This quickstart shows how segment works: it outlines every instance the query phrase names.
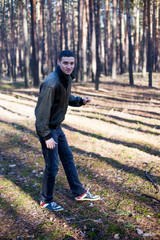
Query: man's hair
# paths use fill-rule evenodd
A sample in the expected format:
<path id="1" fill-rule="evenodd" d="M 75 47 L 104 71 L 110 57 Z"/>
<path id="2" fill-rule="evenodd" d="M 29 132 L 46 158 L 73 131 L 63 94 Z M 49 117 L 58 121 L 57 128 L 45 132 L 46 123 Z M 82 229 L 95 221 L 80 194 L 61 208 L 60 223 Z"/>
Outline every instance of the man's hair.
<path id="1" fill-rule="evenodd" d="M 60 62 L 62 58 L 63 57 L 75 57 L 74 53 L 72 51 L 68 50 L 64 50 L 59 53 L 59 57 L 58 58 Z"/>

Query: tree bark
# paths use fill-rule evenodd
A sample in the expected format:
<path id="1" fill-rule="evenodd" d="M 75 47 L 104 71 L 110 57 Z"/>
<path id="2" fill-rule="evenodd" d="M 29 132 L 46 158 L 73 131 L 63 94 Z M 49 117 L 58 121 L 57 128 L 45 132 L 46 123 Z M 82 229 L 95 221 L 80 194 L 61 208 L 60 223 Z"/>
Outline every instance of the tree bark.
<path id="1" fill-rule="evenodd" d="M 157 0 L 157 13 L 156 28 L 156 37 L 157 35 L 156 40 L 156 48 L 157 58 L 156 67 L 156 71 L 159 72 L 160 70 L 160 43 L 159 39 L 160 35 L 160 4 L 159 0 Z"/>
<path id="2" fill-rule="evenodd" d="M 87 81 L 87 38 L 88 22 L 87 15 L 88 7 L 87 0 L 84 0 L 83 3 L 83 23 L 82 36 L 83 36 L 82 40 L 82 44 L 83 48 L 82 47 L 83 61 L 83 68 L 82 81 L 85 82 Z"/>
<path id="3" fill-rule="evenodd" d="M 95 82 L 96 72 L 96 50 L 95 52 L 96 46 L 96 39 L 95 24 L 95 20 L 94 7 L 95 1 L 91 0 L 89 0 L 89 7 L 90 19 L 89 23 L 90 21 L 90 56 L 89 54 L 90 58 L 91 72 L 92 82 Z"/>
<path id="4" fill-rule="evenodd" d="M 0 4 L 2 11 L 2 18 L 0 26 L 0 30 L 1 34 L 0 39 L 0 81 L 2 76 L 3 78 L 4 71 L 4 67 L 5 51 L 5 40 L 6 42 L 5 35 L 5 2 L 6 1 L 2 0 L 1 5 Z"/>
<path id="5" fill-rule="evenodd" d="M 47 61 L 48 71 L 48 75 L 51 71 L 52 73 L 53 68 L 53 64 L 52 57 L 53 59 L 52 43 L 52 30 L 51 26 L 52 16 L 52 11 L 51 0 L 47 0 L 47 21 L 48 19 L 47 24 Z"/>
<path id="6" fill-rule="evenodd" d="M 26 7 L 27 3 L 26 5 L 26 0 L 23 0 L 22 5 L 22 9 L 23 15 L 22 13 L 23 19 L 23 28 L 24 44 L 24 72 L 25 86 L 26 88 L 30 86 L 31 84 L 31 82 L 29 80 L 29 53 L 30 55 L 29 50 L 29 41 L 28 34 L 27 17 Z"/>
<path id="7" fill-rule="evenodd" d="M 150 12 L 150 0 L 147 0 L 147 9 L 148 25 L 148 62 L 149 78 L 149 87 L 152 87 L 152 47 L 151 32 L 151 27 Z"/>
<path id="8" fill-rule="evenodd" d="M 5 40 L 6 38 L 5 45 L 6 54 L 7 68 L 7 76 L 10 77 L 11 77 L 11 47 L 8 41 L 7 42 L 7 38 L 5 34 Z M 8 8 L 7 13 L 7 17 L 8 19 L 7 24 L 9 27 L 11 24 L 10 9 L 10 7 L 9 0 L 8 0 L 7 5 Z M 11 35 L 11 31 L 10 26 L 8 31 L 9 36 Z M 6 24 L 3 26 L 6 27 Z"/>
<path id="9" fill-rule="evenodd" d="M 44 80 L 46 72 L 45 69 L 45 58 L 46 60 L 45 51 L 45 19 L 44 8 L 44 4 L 45 0 L 41 0 L 41 8 L 40 8 L 42 20 L 42 28 L 41 26 L 42 30 L 42 34 L 41 45 L 41 55 L 42 53 L 41 58 L 41 70 L 43 78 Z"/>
<path id="10" fill-rule="evenodd" d="M 75 53 L 75 4 L 73 0 L 72 11 L 72 21 L 71 36 L 71 43 L 74 55 Z"/>
<path id="11" fill-rule="evenodd" d="M 122 15 L 123 17 L 123 0 L 120 0 L 119 5 L 119 32 L 120 48 L 120 74 L 123 74 L 124 73 L 123 62 L 123 46 L 124 36 L 123 32 L 124 34 L 124 28 L 123 30 L 124 26 L 123 21 Z"/>
<path id="12" fill-rule="evenodd" d="M 66 1 L 62 0 L 61 16 L 61 49 L 68 49 L 68 33 L 66 25 L 66 21 L 65 6 L 65 2 Z"/>
<path id="13" fill-rule="evenodd" d="M 146 37 L 147 39 L 146 30 L 146 12 L 147 14 L 146 9 L 146 0 L 143 0 L 144 7 L 143 8 L 143 64 L 142 73 L 144 78 L 146 76 L 147 66 L 147 44 Z"/>
<path id="14" fill-rule="evenodd" d="M 42 36 L 43 32 L 42 27 L 42 23 L 41 8 L 41 0 L 37 0 L 36 5 L 37 19 L 36 24 L 37 40 L 37 46 L 38 50 L 37 48 L 38 60 L 38 70 L 39 78 L 41 78 L 42 70 L 41 72 L 42 66 L 42 46 L 41 48 L 42 44 Z"/>
<path id="15" fill-rule="evenodd" d="M 65 49 L 68 49 L 68 35 L 67 22 L 66 15 L 65 6 L 65 2 L 66 1 L 62 0 L 62 6 L 63 20 L 63 31 L 64 31 L 63 35 L 64 35 Z"/>
<path id="16" fill-rule="evenodd" d="M 11 0 L 11 74 L 12 82 L 15 83 L 16 81 L 16 54 L 15 49 L 16 51 L 15 42 L 15 28 L 14 13 L 14 4 L 13 0 Z"/>
<path id="17" fill-rule="evenodd" d="M 153 27 L 153 45 L 154 43 L 153 50 L 153 70 L 155 73 L 158 69 L 157 67 L 158 59 L 158 51 L 159 53 L 158 46 L 158 23 L 157 25 L 158 21 L 158 1 L 156 0 L 154 1 L 153 2 L 153 25 L 152 23 Z"/>
<path id="18" fill-rule="evenodd" d="M 95 85 L 95 89 L 98 90 L 99 88 L 99 80 L 101 69 L 100 52 L 99 54 L 100 50 L 100 0 L 97 0 L 94 7 L 95 19 L 95 24 L 96 40 L 96 72 Z"/>
<path id="19" fill-rule="evenodd" d="M 108 50 L 109 46 L 109 42 L 108 44 L 109 36 L 108 28 L 109 22 L 109 1 L 107 0 L 105 2 L 105 11 L 104 26 L 104 55 L 105 53 L 104 62 L 104 66 L 105 64 L 104 69 L 106 77 L 107 76 L 109 72 L 109 48 Z"/>
<path id="20" fill-rule="evenodd" d="M 23 49 L 23 45 L 24 41 L 23 36 L 23 10 L 22 5 L 23 1 L 22 3 L 18 5 L 18 26 L 17 30 L 18 30 L 17 34 L 18 42 L 18 54 L 19 64 L 19 68 L 18 70 L 21 77 L 24 77 L 23 57 L 24 54 L 22 53 L 24 52 Z"/>
<path id="21" fill-rule="evenodd" d="M 82 23 L 83 25 L 82 18 L 82 1 L 80 0 L 78 0 L 78 41 L 77 45 L 78 43 L 77 50 L 77 81 L 81 81 L 82 77 Z"/>
<path id="22" fill-rule="evenodd" d="M 135 50 L 135 57 L 136 71 L 137 73 L 139 70 L 139 17 L 140 13 L 139 8 L 139 0 L 137 0 L 136 5 L 136 35 Z"/>
<path id="23" fill-rule="evenodd" d="M 56 21 L 54 27 L 55 28 L 54 41 L 54 51 L 55 55 L 54 62 L 55 60 L 55 65 L 57 65 L 57 62 L 58 58 L 57 60 L 58 52 L 60 52 L 62 49 L 62 40 L 61 35 L 62 37 L 61 28 L 61 10 L 59 2 L 56 2 L 56 17 L 55 15 Z"/>
<path id="24" fill-rule="evenodd" d="M 133 66 L 132 66 L 133 64 L 133 53 L 132 53 L 133 51 L 132 47 L 131 32 L 131 20 L 130 9 L 130 5 L 129 0 L 126 0 L 127 8 L 127 25 L 128 33 L 129 49 L 129 73 L 130 85 L 134 85 L 133 72 L 133 68 L 132 70 Z"/>
<path id="25" fill-rule="evenodd" d="M 112 57 L 113 55 L 112 60 L 112 79 L 116 79 L 116 70 L 117 66 L 116 61 L 116 49 L 117 33 L 117 18 L 116 16 L 117 4 L 116 0 L 113 0 L 113 19 L 112 34 Z"/>
<path id="26" fill-rule="evenodd" d="M 30 0 L 31 8 L 31 35 L 32 51 L 32 62 L 31 67 L 32 65 L 32 71 L 33 83 L 34 87 L 38 87 L 39 85 L 39 71 L 38 54 L 37 47 L 39 47 L 35 44 L 37 43 L 36 28 L 36 0 Z"/>

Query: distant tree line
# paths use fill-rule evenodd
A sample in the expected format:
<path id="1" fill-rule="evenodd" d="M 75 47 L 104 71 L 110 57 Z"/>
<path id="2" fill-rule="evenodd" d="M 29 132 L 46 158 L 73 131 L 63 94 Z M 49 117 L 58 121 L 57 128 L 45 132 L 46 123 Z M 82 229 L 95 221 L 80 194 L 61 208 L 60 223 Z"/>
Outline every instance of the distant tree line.
<path id="1" fill-rule="evenodd" d="M 39 86 L 41 79 L 51 72 L 57 63 L 57 56 L 60 51 L 64 49 L 70 49 L 75 53 L 76 59 L 76 79 L 80 82 L 85 82 L 90 78 L 95 84 L 95 88 L 99 89 L 99 78 L 102 73 L 115 79 L 117 75 L 129 72 L 129 81 L 130 85 L 134 85 L 133 72 L 140 72 L 145 76 L 149 71 L 149 86 L 152 87 L 152 72 L 160 72 L 160 0 L 154 0 L 65 0 L 0 0 L 0 77 L 7 75 L 12 78 L 13 83 L 16 82 L 16 76 L 24 77 L 25 87 L 35 86 Z"/>

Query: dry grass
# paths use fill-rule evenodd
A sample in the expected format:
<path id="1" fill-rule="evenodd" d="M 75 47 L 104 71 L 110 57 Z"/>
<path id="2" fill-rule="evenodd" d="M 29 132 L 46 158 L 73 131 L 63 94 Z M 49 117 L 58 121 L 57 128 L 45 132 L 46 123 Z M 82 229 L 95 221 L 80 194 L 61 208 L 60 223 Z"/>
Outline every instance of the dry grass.
<path id="1" fill-rule="evenodd" d="M 73 94 L 79 96 L 89 95 L 92 99 L 91 104 L 80 108 L 69 107 L 67 115 L 63 124 L 63 128 L 74 155 L 80 178 L 84 185 L 93 193 L 101 195 L 102 201 L 94 203 L 76 203 L 71 193 L 61 165 L 57 178 L 57 182 L 54 197 L 56 201 L 64 206 L 65 212 L 53 213 L 43 211 L 39 206 L 39 202 L 44 165 L 40 147 L 35 131 L 34 122 L 34 110 L 39 90 L 33 89 L 13 88 L 7 83 L 1 85 L 0 102 L 0 163 L 1 167 L 0 174 L 0 215 L 3 220 L 0 224 L 0 239 L 108 239 L 150 239 L 160 239 L 160 233 L 159 227 L 160 221 L 160 193 L 156 193 L 153 184 L 146 179 L 144 171 L 152 169 L 150 177 L 159 185 L 160 179 L 160 169 L 159 164 L 160 154 L 160 96 L 157 75 L 154 82 L 155 88 L 147 88 L 143 79 L 137 75 L 136 86 L 132 88 L 126 84 L 127 75 L 114 81 L 102 78 L 99 91 L 95 91 L 93 83 L 87 83 L 83 85 L 73 84 Z M 137 227 L 143 231 L 142 235 L 137 234 Z"/>

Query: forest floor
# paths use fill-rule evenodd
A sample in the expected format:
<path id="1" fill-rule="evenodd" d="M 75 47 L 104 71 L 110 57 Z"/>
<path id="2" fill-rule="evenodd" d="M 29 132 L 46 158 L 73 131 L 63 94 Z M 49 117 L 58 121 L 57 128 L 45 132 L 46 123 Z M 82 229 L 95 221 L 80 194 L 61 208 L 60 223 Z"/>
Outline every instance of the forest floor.
<path id="1" fill-rule="evenodd" d="M 98 92 L 94 88 L 94 84 L 90 82 L 83 84 L 73 83 L 72 91 L 74 95 L 83 97 L 87 95 L 92 98 L 92 102 L 88 105 L 77 108 L 69 107 L 63 127 L 73 153 L 79 176 L 83 184 L 93 193 L 101 195 L 101 201 L 93 202 L 75 202 L 70 190 L 61 163 L 57 177 L 54 198 L 56 202 L 63 206 L 65 210 L 61 212 L 49 212 L 40 208 L 39 204 L 44 165 L 41 149 L 35 130 L 34 124 L 35 120 L 34 111 L 39 90 L 34 88 L 26 90 L 20 83 L 15 87 L 6 80 L 1 80 L 0 91 L 0 219 L 0 240 L 15 239 L 20 240 L 29 239 L 56 240 L 73 239 L 77 240 L 90 239 L 106 240 L 117 239 L 127 240 L 138 239 L 156 240 L 160 238 L 160 194 L 151 182 L 145 177 L 145 169 L 153 181 L 159 186 L 160 182 L 160 89 L 159 75 L 154 76 L 154 88 L 147 88 L 147 81 L 139 75 L 135 76 L 135 87 L 128 86 L 128 76 L 125 75 L 114 80 L 102 77 Z"/>

